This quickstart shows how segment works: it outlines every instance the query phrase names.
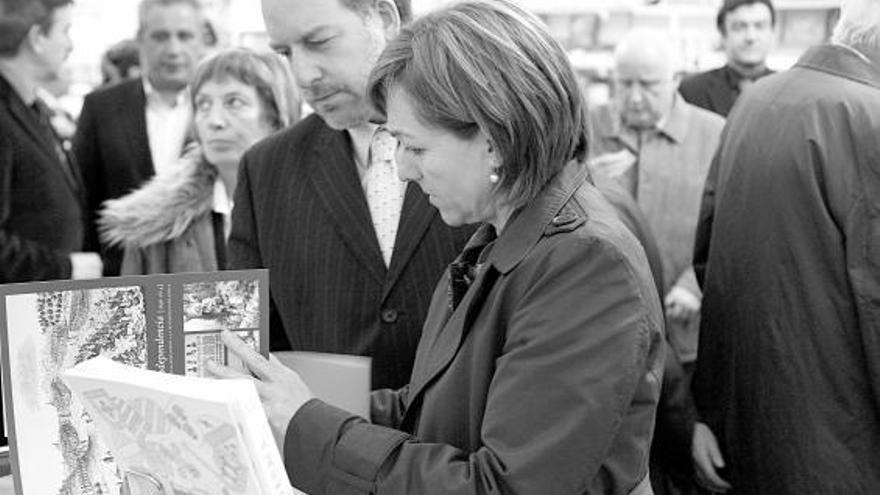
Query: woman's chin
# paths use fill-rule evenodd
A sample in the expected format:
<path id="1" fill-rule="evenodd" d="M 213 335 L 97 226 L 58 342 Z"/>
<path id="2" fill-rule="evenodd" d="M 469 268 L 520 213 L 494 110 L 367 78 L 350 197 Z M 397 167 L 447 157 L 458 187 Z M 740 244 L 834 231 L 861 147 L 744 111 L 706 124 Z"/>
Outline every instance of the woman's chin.
<path id="1" fill-rule="evenodd" d="M 226 152 L 222 153 L 213 153 L 205 152 L 205 160 L 220 169 L 227 170 L 234 170 L 238 168 L 241 158 L 243 154 L 239 153 L 230 153 Z"/>

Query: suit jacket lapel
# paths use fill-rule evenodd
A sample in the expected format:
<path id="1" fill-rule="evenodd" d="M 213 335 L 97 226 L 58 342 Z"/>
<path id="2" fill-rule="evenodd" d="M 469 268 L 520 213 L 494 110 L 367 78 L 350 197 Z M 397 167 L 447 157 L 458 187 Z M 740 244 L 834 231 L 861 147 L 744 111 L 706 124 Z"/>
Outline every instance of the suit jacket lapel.
<path id="1" fill-rule="evenodd" d="M 21 100 L 15 99 L 10 102 L 9 108 L 12 115 L 20 124 L 35 140 L 38 146 L 55 165 L 56 171 L 64 177 L 64 181 L 71 189 L 77 198 L 83 199 L 84 190 L 82 178 L 79 174 L 78 168 L 72 160 L 72 154 L 62 148 L 69 161 L 71 175 L 61 168 L 68 165 L 58 162 L 59 158 L 54 151 L 56 144 L 52 142 L 52 137 L 46 135 L 42 125 L 38 121 L 36 116 L 32 110 L 25 106 Z"/>
<path id="2" fill-rule="evenodd" d="M 361 183 L 352 157 L 351 146 L 345 133 L 325 128 L 310 151 L 313 155 L 309 162 L 311 166 L 309 174 L 317 196 L 323 203 L 338 233 L 350 251 L 364 266 L 367 271 L 379 281 L 385 280 L 386 269 L 377 240 Z"/>
<path id="3" fill-rule="evenodd" d="M 125 96 L 125 100 L 120 103 L 118 110 L 125 109 L 122 121 L 125 133 L 131 150 L 131 154 L 137 162 L 137 166 L 142 178 L 148 178 L 155 172 L 150 149 L 146 120 L 146 99 L 142 81 L 133 81 L 130 87 L 131 91 Z"/>
<path id="4" fill-rule="evenodd" d="M 416 184 L 410 183 L 407 187 L 398 227 L 393 253 L 383 289 L 383 300 L 388 295 L 414 253 L 432 222 L 438 214 L 436 209 L 430 205 L 422 191 Z"/>

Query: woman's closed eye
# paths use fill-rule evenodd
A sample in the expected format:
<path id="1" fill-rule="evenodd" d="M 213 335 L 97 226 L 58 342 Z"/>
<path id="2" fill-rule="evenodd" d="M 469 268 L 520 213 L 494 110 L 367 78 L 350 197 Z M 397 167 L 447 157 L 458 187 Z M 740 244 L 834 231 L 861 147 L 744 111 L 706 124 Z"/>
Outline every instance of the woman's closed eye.
<path id="1" fill-rule="evenodd" d="M 425 148 L 405 144 L 401 141 L 398 141 L 398 151 L 403 150 L 403 152 L 415 156 L 421 156 L 425 152 Z"/>

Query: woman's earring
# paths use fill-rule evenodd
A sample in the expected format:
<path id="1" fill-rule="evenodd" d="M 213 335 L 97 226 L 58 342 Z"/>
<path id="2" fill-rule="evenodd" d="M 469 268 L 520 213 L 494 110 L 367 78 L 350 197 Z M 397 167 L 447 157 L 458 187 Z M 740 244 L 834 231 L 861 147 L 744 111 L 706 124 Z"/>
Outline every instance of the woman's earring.
<path id="1" fill-rule="evenodd" d="M 494 172 L 488 176 L 489 182 L 493 184 L 497 184 L 499 182 L 500 178 L 498 174 Z"/>

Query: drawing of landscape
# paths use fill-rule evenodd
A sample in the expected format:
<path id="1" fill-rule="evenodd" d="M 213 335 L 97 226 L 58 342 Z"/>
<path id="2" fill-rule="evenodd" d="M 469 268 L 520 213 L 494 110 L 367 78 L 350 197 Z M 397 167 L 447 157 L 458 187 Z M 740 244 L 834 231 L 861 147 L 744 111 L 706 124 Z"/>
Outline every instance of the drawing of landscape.
<path id="1" fill-rule="evenodd" d="M 133 366 L 146 367 L 145 306 L 141 287 L 115 287 L 86 290 L 56 291 L 6 296 L 6 301 L 11 380 L 20 475 L 24 495 L 119 495 L 120 487 L 116 464 L 102 440 L 96 436 L 95 424 L 59 376 L 61 372 L 95 356 L 102 355 Z"/>
<path id="2" fill-rule="evenodd" d="M 224 403 L 213 403 L 179 396 L 170 398 L 160 392 L 151 397 L 149 391 L 132 387 L 118 389 L 114 388 L 95 387 L 85 391 L 84 396 L 103 431 L 114 431 L 114 437 L 107 440 L 114 448 L 120 468 L 124 471 L 130 485 L 137 485 L 147 493 L 194 495 L 235 494 L 246 495 L 260 492 L 249 465 L 243 441 Z"/>

